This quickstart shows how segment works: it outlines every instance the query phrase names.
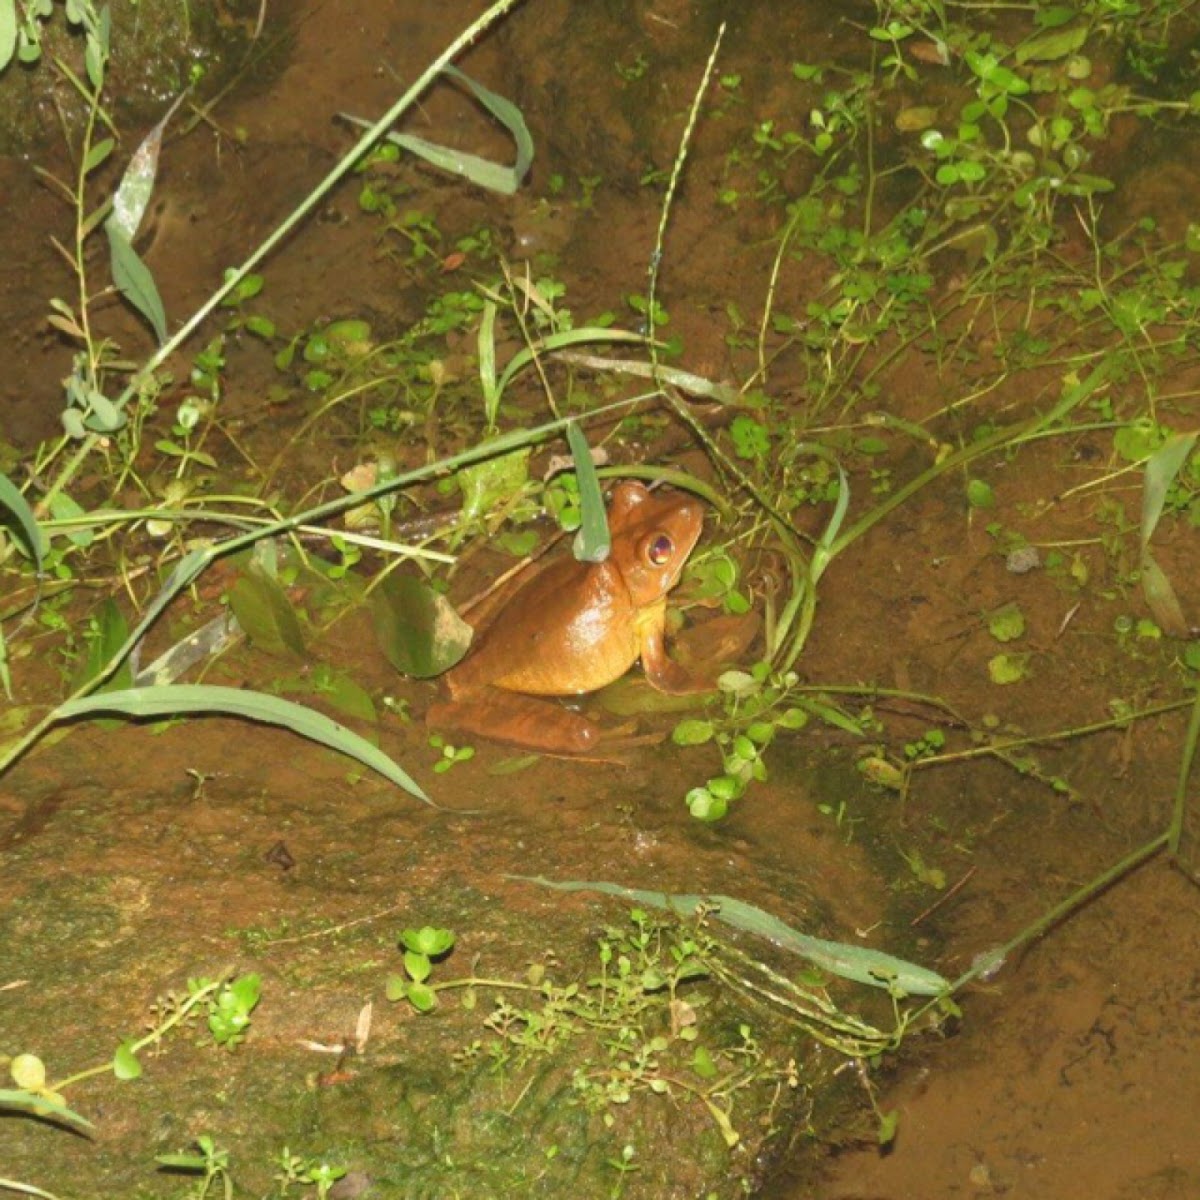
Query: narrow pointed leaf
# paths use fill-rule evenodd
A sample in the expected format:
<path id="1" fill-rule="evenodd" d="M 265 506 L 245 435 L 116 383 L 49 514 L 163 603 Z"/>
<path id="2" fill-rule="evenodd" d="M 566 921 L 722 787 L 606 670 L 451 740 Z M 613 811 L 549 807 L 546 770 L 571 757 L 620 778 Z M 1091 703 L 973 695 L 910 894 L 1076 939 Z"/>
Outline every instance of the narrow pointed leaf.
<path id="1" fill-rule="evenodd" d="M 581 512 L 581 526 L 574 540 L 574 556 L 580 561 L 598 563 L 607 560 L 611 549 L 611 541 L 604 503 L 599 482 L 586 438 L 576 422 L 572 422 L 566 427 L 579 487 Z"/>
<path id="2" fill-rule="evenodd" d="M 716 906 L 712 916 L 742 931 L 766 938 L 783 948 L 808 959 L 833 974 L 875 987 L 897 986 L 910 995 L 937 995 L 949 990 L 949 982 L 938 973 L 870 948 L 828 941 L 801 933 L 760 908 L 724 895 L 675 894 L 627 888 L 614 883 L 594 881 L 552 881 L 544 877 L 511 876 L 559 891 L 594 891 L 666 910 L 681 916 L 690 916 L 701 903 Z"/>
<path id="3" fill-rule="evenodd" d="M 306 654 L 304 634 L 298 617 L 282 585 L 255 562 L 243 573 L 228 592 L 229 604 L 240 626 L 255 647 L 275 656 L 304 658 Z"/>
<path id="4" fill-rule="evenodd" d="M 506 166 L 408 134 L 388 133 L 388 140 L 417 155 L 440 169 L 463 177 L 477 186 L 506 195 L 514 194 L 528 171 L 534 152 L 532 137 L 520 111 L 511 102 L 491 91 L 453 67 L 447 66 L 443 72 L 467 88 L 475 97 L 512 135 L 517 148 L 513 166 Z M 362 128 L 371 128 L 371 123 L 343 113 L 345 119 Z"/>
<path id="5" fill-rule="evenodd" d="M 128 241 L 132 242 L 138 230 L 153 193 L 163 133 L 166 126 L 184 98 L 186 92 L 177 97 L 161 120 L 147 133 L 127 166 L 113 199 L 113 221 Z"/>
<path id="6" fill-rule="evenodd" d="M 112 274 L 118 289 L 129 302 L 151 325 L 160 344 L 166 343 L 167 335 L 165 311 L 151 272 L 136 253 L 129 240 L 112 218 L 104 223 L 110 245 Z"/>
<path id="7" fill-rule="evenodd" d="M 24 497 L 16 487 L 4 474 L 0 472 L 0 504 L 12 517 L 24 548 L 33 561 L 37 573 L 41 575 L 43 564 L 43 553 L 42 540 L 36 520 Z"/>
<path id="8" fill-rule="evenodd" d="M 1189 627 L 1175 590 L 1166 574 L 1153 558 L 1150 551 L 1146 548 L 1143 552 L 1140 570 L 1144 596 L 1156 624 L 1170 636 L 1184 638 L 1189 635 Z"/>
<path id="9" fill-rule="evenodd" d="M 74 1111 L 34 1093 L 22 1090 L 0 1089 L 0 1110 L 6 1109 L 29 1112 L 39 1116 L 55 1118 L 85 1128 L 92 1128 L 92 1123 Z"/>
<path id="10" fill-rule="evenodd" d="M 90 173 L 103 163 L 110 155 L 115 145 L 115 140 L 109 136 L 92 145 L 85 157 L 83 168 L 85 173 Z"/>
<path id="11" fill-rule="evenodd" d="M 279 726 L 346 755 L 372 769 L 425 803 L 433 805 L 432 801 L 408 774 L 389 757 L 365 739 L 319 712 L 277 697 L 230 687 L 207 685 L 173 685 L 162 687 L 134 688 L 66 701 L 51 714 L 54 720 L 63 721 L 105 713 L 114 713 L 131 718 L 167 718 L 193 714 L 227 715 Z"/>
<path id="12" fill-rule="evenodd" d="M 1170 438 L 1146 460 L 1141 525 L 1141 546 L 1143 551 L 1152 537 L 1162 512 L 1168 490 L 1194 447 L 1198 434 L 1180 434 Z"/>
<path id="13" fill-rule="evenodd" d="M 521 370 L 533 362 L 537 354 L 546 353 L 576 345 L 601 342 L 633 342 L 645 344 L 647 340 L 644 335 L 621 330 L 598 327 L 585 327 L 555 333 L 530 347 L 526 347 L 516 353 L 506 366 L 497 384 L 498 391 L 502 394 L 513 377 Z M 651 374 L 647 367 L 647 375 Z"/>

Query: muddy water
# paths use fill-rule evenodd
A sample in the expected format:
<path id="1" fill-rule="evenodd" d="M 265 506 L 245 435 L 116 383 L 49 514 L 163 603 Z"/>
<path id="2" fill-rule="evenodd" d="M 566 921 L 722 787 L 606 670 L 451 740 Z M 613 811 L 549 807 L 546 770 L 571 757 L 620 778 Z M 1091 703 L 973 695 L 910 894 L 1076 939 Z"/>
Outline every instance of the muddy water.
<path id="1" fill-rule="evenodd" d="M 658 745 L 607 764 L 541 762 L 516 775 L 491 773 L 511 755 L 492 748 L 440 775 L 420 723 L 384 718 L 380 740 L 452 814 L 436 813 L 284 734 L 227 721 L 194 721 L 164 731 L 89 727 L 40 750 L 0 783 L 5 948 L 0 974 L 0 1054 L 32 1049 L 66 1069 L 104 1060 L 165 990 L 230 966 L 262 973 L 267 996 L 253 1036 L 272 1071 L 241 1065 L 231 1090 L 226 1059 L 169 1050 L 139 1090 L 100 1081 L 70 1097 L 101 1127 L 94 1144 L 30 1122 L 5 1121 L 0 1173 L 69 1195 L 181 1195 L 179 1181 L 154 1175 L 152 1159 L 208 1132 L 253 1154 L 256 1115 L 280 1145 L 345 1150 L 352 1195 L 611 1194 L 612 1174 L 553 1175 L 541 1135 L 564 1098 L 531 1082 L 498 1093 L 471 1161 L 450 1164 L 444 1140 L 469 1110 L 440 1070 L 479 1030 L 462 1012 L 438 1014 L 440 1040 L 422 1041 L 410 1013 L 381 1003 L 381 978 L 395 970 L 397 929 L 426 922 L 453 926 L 481 974 L 519 973 L 532 958 L 576 957 L 620 911 L 588 897 L 551 895 L 506 877 L 533 874 L 734 895 L 829 936 L 892 947 L 952 976 L 1165 827 L 1188 714 L 1182 708 L 1130 727 L 1039 749 L 1024 771 L 987 757 L 917 772 L 905 801 L 867 784 L 855 767 L 861 739 L 815 722 L 771 747 L 770 774 L 715 828 L 689 819 L 682 794 L 718 767 L 715 757 Z M 1183 876 L 1158 859 L 1122 881 L 961 997 L 964 1018 L 938 1035 L 912 1039 L 873 1075 L 879 1108 L 900 1113 L 898 1139 L 881 1154 L 861 1091 L 843 1086 L 839 1114 L 809 1140 L 804 1109 L 776 1113 L 774 1138 L 745 1137 L 761 1161 L 726 1152 L 690 1109 L 659 1110 L 657 1136 L 713 1139 L 694 1159 L 643 1156 L 626 1196 L 741 1195 L 864 1200 L 970 1196 L 1181 1198 L 1200 1195 L 1200 1153 L 1191 1126 L 1198 1104 L 1200 898 Z M 1072 728 L 1103 719 L 1116 697 L 1144 707 L 1185 699 L 1169 646 L 1111 636 L 1114 622 L 1139 604 L 1086 502 L 1055 502 L 1109 453 L 1106 439 L 1081 434 L 1068 449 L 1041 442 L 993 468 L 1004 521 L 1042 545 L 1077 546 L 1094 585 L 1082 595 L 1049 569 L 1014 575 L 953 479 L 922 491 L 838 559 L 824 577 L 804 680 L 940 696 L 977 728 L 993 713 L 1010 733 Z M 523 106 L 540 152 L 525 192 L 497 201 L 417 169 L 406 175 L 413 201 L 453 236 L 490 224 L 510 257 L 552 253 L 576 312 L 599 312 L 642 287 L 660 210 L 640 176 L 667 167 L 717 22 L 689 5 L 576 5 L 531 0 L 462 64 Z M 309 2 L 270 14 L 291 45 L 286 67 L 217 110 L 218 122 L 168 146 L 148 258 L 172 314 L 185 312 L 298 201 L 349 142 L 333 113 L 377 114 L 458 29 L 464 14 L 358 0 Z M 758 313 L 778 231 L 762 214 L 717 203 L 728 154 L 754 125 L 793 104 L 778 78 L 791 57 L 864 63 L 864 48 L 818 9 L 754 4 L 734 13 L 721 69 L 742 73 L 743 100 L 700 129 L 665 250 L 662 294 L 691 370 L 719 379 L 746 369 L 727 341 L 730 308 Z M 351 315 L 396 334 L 416 318 L 439 279 L 398 255 L 344 187 L 268 266 L 264 305 L 284 330 Z M 51 427 L 64 360 L 38 317 L 61 286 L 43 238 L 25 237 L 1 302 L 27 378 L 8 400 L 6 437 L 25 444 Z M 229 347 L 228 428 L 256 468 L 270 461 L 284 431 L 308 414 L 300 399 L 279 395 L 269 355 L 247 340 Z M 375 696 L 396 695 L 419 717 L 434 688 L 400 681 L 379 657 L 360 614 L 327 629 L 318 652 Z M 346 468 L 362 453 L 352 421 L 323 427 L 280 463 L 277 484 L 294 494 Z M 1033 677 L 1016 690 L 985 682 L 994 647 L 979 616 L 1015 599 L 1027 617 Z M 967 390 L 963 381 L 901 356 L 883 378 L 895 414 L 921 420 Z M 455 92 L 440 88 L 420 110 L 428 136 L 497 155 L 507 146 Z M 878 697 L 876 737 L 896 752 L 940 722 L 968 749 L 968 731 L 901 698 Z M 311 668 L 244 651 L 217 665 L 206 681 L 264 686 Z M 15 658 L 20 703 L 36 703 L 59 686 L 48 655 Z M 1160 553 L 1173 579 L 1197 578 L 1196 538 L 1174 531 Z M 555 1125 L 556 1166 L 620 1150 Z M 365 1000 L 376 1001 L 373 1040 L 360 1057 L 312 1049 L 350 1044 Z M 216 589 L 158 634 L 164 645 L 214 614 Z M 771 386 L 803 403 L 801 366 L 781 356 Z M 814 284 L 802 275 L 785 279 L 780 303 L 800 307 Z M 545 1179 L 515 1160 L 531 1143 L 547 1156 Z M 265 1195 L 271 1176 L 260 1157 L 248 1168 L 252 1191 Z M 1002 416 L 1020 417 L 1028 392 L 1004 395 Z M 111 314 L 124 345 L 138 346 L 138 327 Z M 480 552 L 471 569 L 484 577 L 506 560 Z M 913 453 L 890 463 L 904 477 L 927 465 Z M 30 210 L 49 229 L 56 218 L 29 190 Z M 1195 362 L 1182 362 L 1178 389 L 1194 386 Z M 433 432 L 446 450 L 458 432 L 449 422 Z M 14 188 L 29 188 L 28 173 L 9 163 Z M 920 867 L 941 870 L 947 887 L 933 888 Z M 388 447 L 419 460 L 423 446 Z"/>

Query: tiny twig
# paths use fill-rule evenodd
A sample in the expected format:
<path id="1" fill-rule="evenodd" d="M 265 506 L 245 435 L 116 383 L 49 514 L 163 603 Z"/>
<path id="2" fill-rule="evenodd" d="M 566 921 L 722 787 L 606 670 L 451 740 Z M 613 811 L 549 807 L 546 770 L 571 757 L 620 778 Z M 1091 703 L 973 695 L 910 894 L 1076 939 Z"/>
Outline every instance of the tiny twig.
<path id="1" fill-rule="evenodd" d="M 910 928 L 914 928 L 954 896 L 967 883 L 977 870 L 977 865 L 972 865 L 966 873 L 948 890 L 910 922 Z"/>

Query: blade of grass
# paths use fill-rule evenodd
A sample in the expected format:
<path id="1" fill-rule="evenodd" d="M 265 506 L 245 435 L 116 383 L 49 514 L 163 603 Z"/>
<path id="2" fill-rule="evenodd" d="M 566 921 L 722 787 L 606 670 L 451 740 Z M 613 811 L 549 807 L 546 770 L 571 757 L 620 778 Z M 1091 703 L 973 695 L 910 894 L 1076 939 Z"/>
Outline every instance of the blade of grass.
<path id="1" fill-rule="evenodd" d="M 236 688 L 208 685 L 166 685 L 106 692 L 69 700 L 58 706 L 49 716 L 56 723 L 108 712 L 133 719 L 166 718 L 197 714 L 226 715 L 282 727 L 352 758 L 375 771 L 425 803 L 437 807 L 415 781 L 389 757 L 365 739 L 319 712 L 274 696 Z"/>
<path id="2" fill-rule="evenodd" d="M 33 562 L 38 576 L 42 575 L 43 565 L 43 552 L 42 539 L 35 516 L 21 493 L 16 487 L 4 474 L 0 472 L 0 504 L 11 513 L 16 522 L 23 545 Z"/>
<path id="3" fill-rule="evenodd" d="M 416 155 L 440 169 L 463 178 L 475 185 L 505 195 L 514 195 L 532 162 L 534 150 L 531 135 L 520 111 L 511 102 L 486 88 L 451 65 L 442 72 L 464 85 L 496 119 L 502 123 L 514 138 L 517 150 L 515 162 L 511 167 L 410 134 L 389 131 L 387 140 Z M 370 123 L 344 112 L 342 118 L 359 127 L 368 128 Z"/>
<path id="4" fill-rule="evenodd" d="M 611 549 L 611 541 L 602 493 L 587 440 L 576 422 L 572 421 L 566 427 L 579 487 L 581 514 L 580 528 L 574 541 L 574 556 L 581 561 L 597 563 L 607 560 Z"/>
<path id="5" fill-rule="evenodd" d="M 880 951 L 813 937 L 800 932 L 758 907 L 725 895 L 676 894 L 636 889 L 601 881 L 554 881 L 541 877 L 514 875 L 510 877 L 560 891 L 594 891 L 662 909 L 684 917 L 692 915 L 700 905 L 712 905 L 714 917 L 735 928 L 769 940 L 785 949 L 808 959 L 832 974 L 871 986 L 883 988 L 898 987 L 910 995 L 933 996 L 945 993 L 950 987 L 949 981 L 937 973 Z"/>

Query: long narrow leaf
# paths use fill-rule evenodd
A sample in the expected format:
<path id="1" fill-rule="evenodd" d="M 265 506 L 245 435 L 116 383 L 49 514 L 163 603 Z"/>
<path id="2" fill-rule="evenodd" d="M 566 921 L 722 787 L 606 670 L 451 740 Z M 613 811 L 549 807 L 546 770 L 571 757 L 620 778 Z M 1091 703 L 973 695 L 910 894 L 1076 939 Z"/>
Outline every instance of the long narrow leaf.
<path id="1" fill-rule="evenodd" d="M 118 290 L 151 325 L 160 344 L 167 340 L 166 314 L 151 272 L 137 254 L 129 240 L 111 216 L 105 223 L 110 245 L 112 274 Z"/>
<path id="2" fill-rule="evenodd" d="M 580 561 L 598 563 L 607 560 L 611 549 L 611 541 L 604 504 L 599 482 L 586 438 L 576 422 L 572 422 L 566 427 L 579 487 L 581 514 L 581 525 L 574 542 L 574 555 Z"/>
<path id="3" fill-rule="evenodd" d="M 531 135 L 520 111 L 509 101 L 481 85 L 454 67 L 446 66 L 443 72 L 465 86 L 493 116 L 503 124 L 513 137 L 516 145 L 516 158 L 511 167 L 466 152 L 450 148 L 413 135 L 391 132 L 386 139 L 419 156 L 438 168 L 460 176 L 480 187 L 506 195 L 515 194 L 533 159 L 534 149 Z M 370 123 L 348 114 L 342 114 L 343 118 L 360 127 L 370 128 Z"/>
<path id="4" fill-rule="evenodd" d="M 1175 590 L 1169 578 L 1154 559 L 1149 544 L 1162 514 L 1168 492 L 1195 445 L 1198 434 L 1192 433 L 1173 436 L 1146 461 L 1140 536 L 1140 572 L 1144 595 L 1156 623 L 1170 636 L 1187 637 L 1189 628 Z"/>
<path id="5" fill-rule="evenodd" d="M 461 177 L 477 186 L 502 195 L 513 195 L 518 189 L 511 169 L 471 153 L 442 146 L 414 135 L 390 133 L 387 140 L 414 154 L 442 170 Z"/>
<path id="6" fill-rule="evenodd" d="M 497 308 L 495 301 L 488 299 L 484 305 L 477 341 L 479 372 L 488 435 L 495 432 L 501 393 L 497 386 L 495 343 L 494 331 Z"/>
<path id="7" fill-rule="evenodd" d="M 0 1110 L 19 1111 L 28 1112 L 41 1117 L 56 1119 L 87 1129 L 93 1128 L 92 1123 L 71 1109 L 32 1092 L 24 1090 L 0 1089 Z"/>
<path id="8" fill-rule="evenodd" d="M 138 230 L 153 193 L 163 132 L 186 94 L 185 90 L 172 104 L 164 116 L 143 139 L 126 168 L 113 199 L 113 220 L 128 242 L 132 242 Z"/>
<path id="9" fill-rule="evenodd" d="M 1177 435 L 1169 439 L 1146 461 L 1141 524 L 1141 549 L 1145 549 L 1152 537 L 1162 512 L 1168 490 L 1191 452 L 1197 440 L 1197 433 Z"/>
<path id="10" fill-rule="evenodd" d="M 33 513 L 22 494 L 4 474 L 0 472 L 0 504 L 11 513 L 15 520 L 24 546 L 34 563 L 37 573 L 41 574 L 43 563 L 43 549 L 41 535 Z"/>
<path id="11" fill-rule="evenodd" d="M 520 110 L 508 100 L 480 84 L 452 65 L 447 65 L 442 72 L 464 85 L 490 113 L 505 126 L 514 139 L 516 154 L 514 164 L 511 169 L 515 185 L 519 185 L 531 165 L 534 155 L 534 147 L 532 138 Z"/>
<path id="12" fill-rule="evenodd" d="M 580 344 L 603 342 L 634 342 L 645 344 L 647 340 L 644 335 L 621 330 L 599 327 L 584 327 L 552 334 L 538 342 L 517 352 L 505 367 L 498 384 L 499 392 L 503 393 L 511 379 L 522 369 L 532 363 L 537 355 Z M 646 378 L 651 374 L 647 364 Z"/>
<path id="13" fill-rule="evenodd" d="M 0 1190 L 8 1190 L 21 1194 L 35 1197 L 39 1200 L 60 1200 L 55 1194 L 44 1190 L 33 1185 L 17 1181 L 0 1178 Z"/>
<path id="14" fill-rule="evenodd" d="M 132 718 L 171 717 L 194 713 L 229 715 L 282 727 L 352 758 L 377 772 L 425 803 L 438 807 L 403 769 L 374 745 L 323 714 L 287 700 L 257 692 L 213 685 L 172 685 L 130 689 L 88 696 L 62 703 L 51 716 L 57 721 L 92 716 L 104 711 Z"/>
<path id="15" fill-rule="evenodd" d="M 738 929 L 767 939 L 785 949 L 809 959 L 832 974 L 868 985 L 883 988 L 898 987 L 909 995 L 933 996 L 947 992 L 951 984 L 940 974 L 873 949 L 829 941 L 803 934 L 756 906 L 724 895 L 675 894 L 628 888 L 613 883 L 593 881 L 551 881 L 544 877 L 511 876 L 559 891 L 594 891 L 688 916 L 701 904 L 715 906 L 714 917 Z"/>

